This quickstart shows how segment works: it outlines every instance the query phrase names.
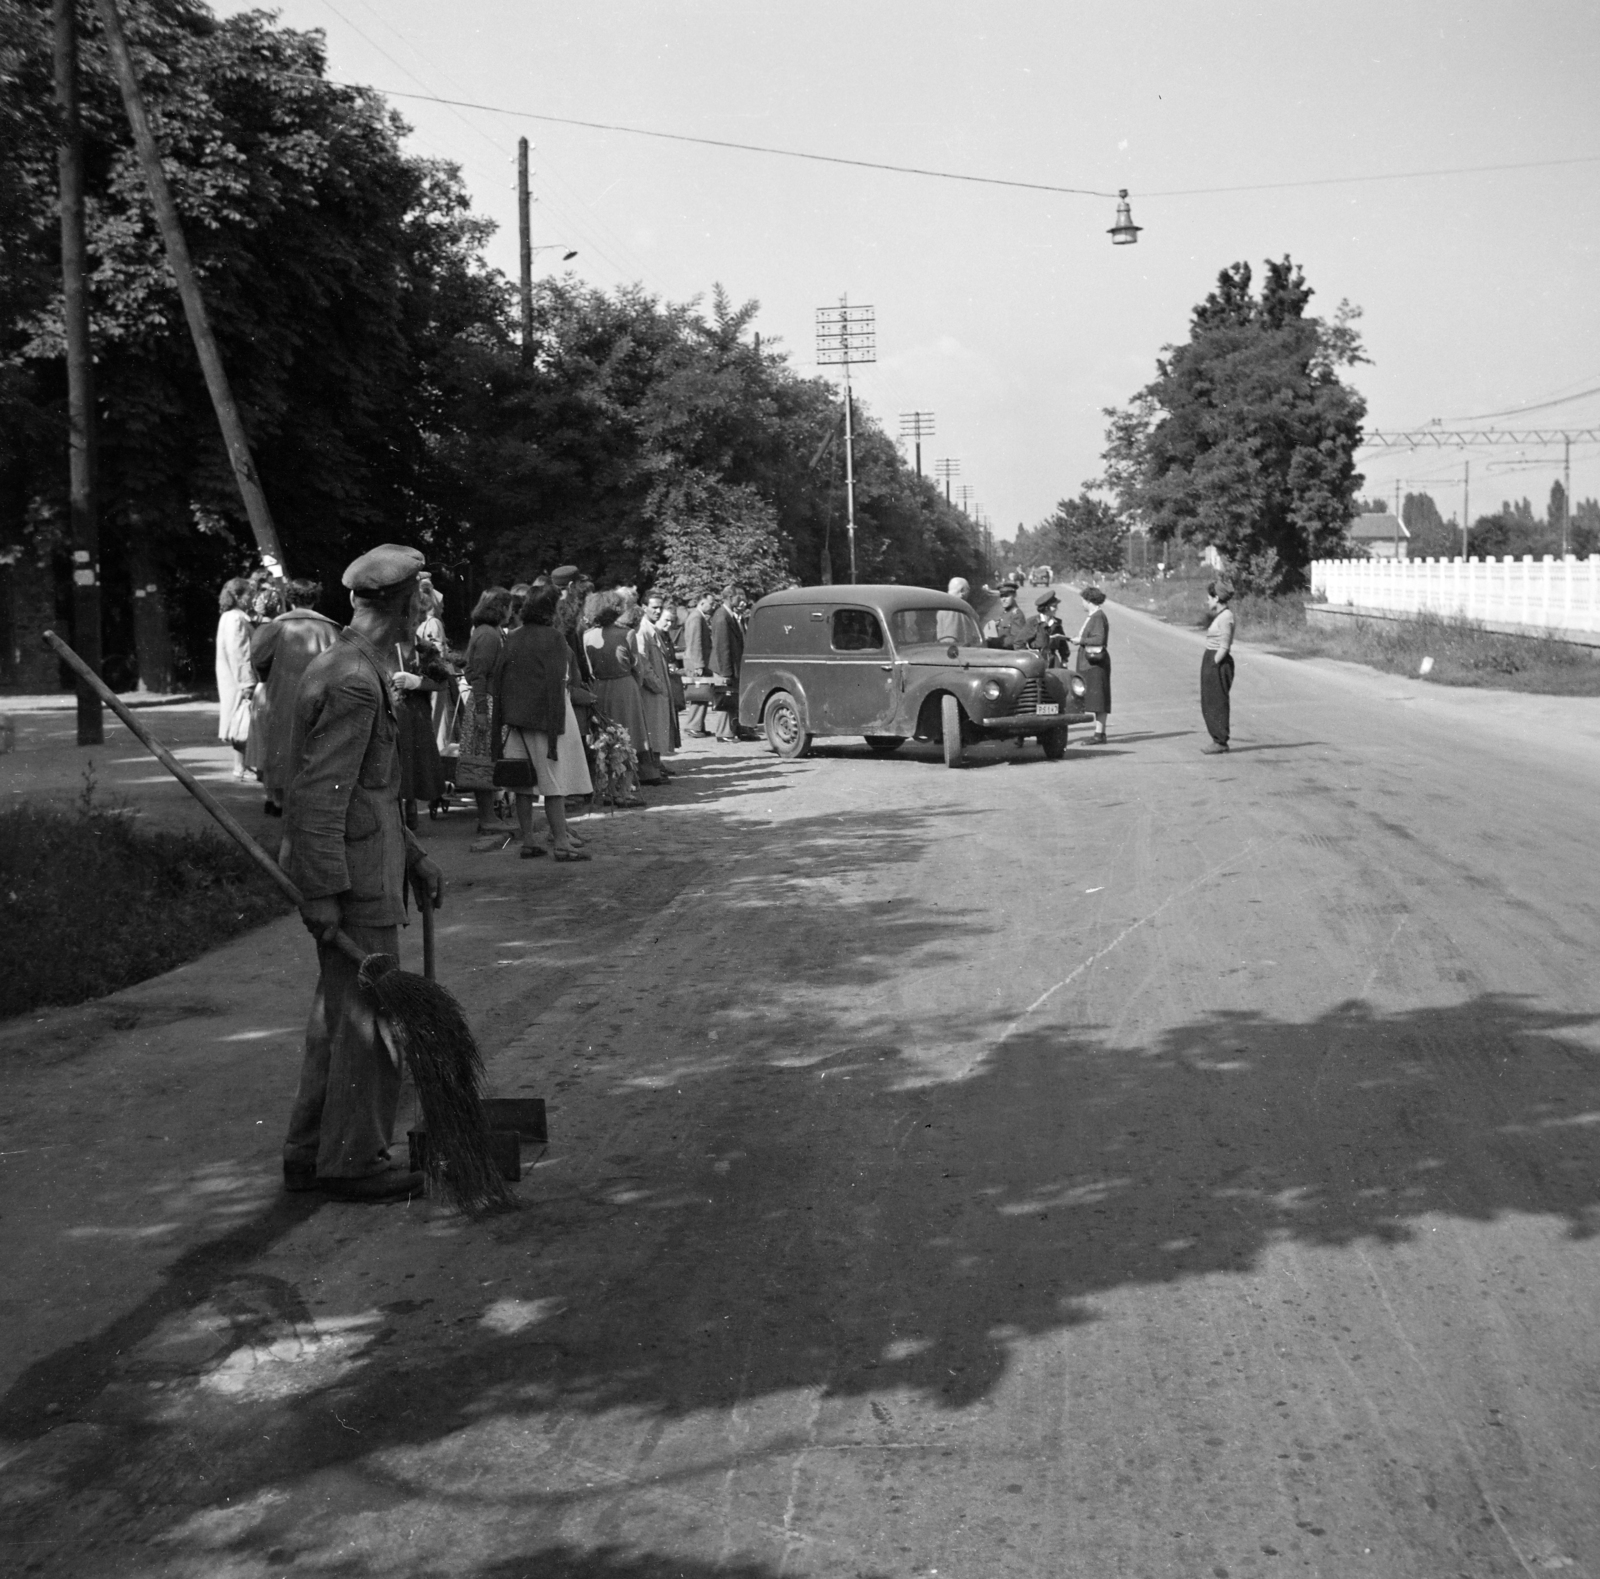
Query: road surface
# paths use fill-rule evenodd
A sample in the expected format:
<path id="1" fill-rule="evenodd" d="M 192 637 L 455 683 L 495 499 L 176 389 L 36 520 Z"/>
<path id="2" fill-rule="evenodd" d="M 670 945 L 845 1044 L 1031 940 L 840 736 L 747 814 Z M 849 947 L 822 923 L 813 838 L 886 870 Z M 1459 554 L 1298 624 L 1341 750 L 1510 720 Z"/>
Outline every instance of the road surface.
<path id="1" fill-rule="evenodd" d="M 5 1301 L 1 1570 L 59 1575 L 608 1576 L 615 1579 L 1147 1576 L 1600 1577 L 1600 1064 L 1596 1039 L 1595 702 L 1468 696 L 1326 662 L 1295 663 L 1241 648 L 1231 755 L 1199 755 L 1198 637 L 1112 607 L 1116 705 L 1107 748 L 1073 745 L 1061 763 L 996 745 L 953 774 L 924 746 L 881 760 L 849 741 L 786 764 L 753 745 L 692 752 L 672 790 L 598 828 L 591 868 L 467 855 L 462 827 L 435 832 L 453 887 L 440 968 L 473 1010 L 499 1092 L 549 1097 L 553 1140 L 519 1187 L 522 1212 L 472 1225 L 436 1207 L 362 1208 L 276 1193 L 276 1155 L 308 987 L 305 941 L 292 919 L 104 1004 L 2 1029 Z"/>

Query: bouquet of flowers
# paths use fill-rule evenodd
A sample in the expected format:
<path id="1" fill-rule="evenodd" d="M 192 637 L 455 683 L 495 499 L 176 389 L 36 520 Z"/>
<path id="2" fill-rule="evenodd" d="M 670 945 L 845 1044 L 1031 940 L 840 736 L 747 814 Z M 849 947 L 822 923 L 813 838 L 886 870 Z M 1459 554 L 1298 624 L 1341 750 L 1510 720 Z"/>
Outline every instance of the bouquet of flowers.
<path id="1" fill-rule="evenodd" d="M 638 756 L 628 731 L 596 709 L 594 713 L 588 740 L 593 758 L 596 797 L 603 803 L 615 804 L 629 797 L 637 780 Z"/>

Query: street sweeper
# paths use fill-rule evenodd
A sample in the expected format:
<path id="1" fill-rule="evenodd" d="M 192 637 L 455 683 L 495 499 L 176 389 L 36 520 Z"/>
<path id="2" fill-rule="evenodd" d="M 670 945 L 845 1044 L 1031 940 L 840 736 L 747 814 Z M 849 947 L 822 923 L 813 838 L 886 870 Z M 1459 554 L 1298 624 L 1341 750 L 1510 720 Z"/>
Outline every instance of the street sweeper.
<path id="1" fill-rule="evenodd" d="M 397 664 L 397 644 L 410 643 L 419 616 L 418 579 L 425 557 L 413 548 L 385 543 L 356 559 L 342 575 L 354 612 L 333 646 L 310 662 L 296 696 L 281 864 L 301 895 L 300 914 L 317 941 L 319 974 L 307 1027 L 304 1058 L 283 1152 L 286 1189 L 319 1191 L 336 1199 L 377 1203 L 422 1195 L 426 1177 L 393 1164 L 389 1152 L 401 1088 L 400 1063 L 369 992 L 362 991 L 358 959 L 333 941 L 341 931 L 370 955 L 398 956 L 398 928 L 406 921 L 408 882 L 423 906 L 443 902 L 443 875 L 405 825 L 401 805 L 396 706 L 400 688 L 415 678 Z"/>

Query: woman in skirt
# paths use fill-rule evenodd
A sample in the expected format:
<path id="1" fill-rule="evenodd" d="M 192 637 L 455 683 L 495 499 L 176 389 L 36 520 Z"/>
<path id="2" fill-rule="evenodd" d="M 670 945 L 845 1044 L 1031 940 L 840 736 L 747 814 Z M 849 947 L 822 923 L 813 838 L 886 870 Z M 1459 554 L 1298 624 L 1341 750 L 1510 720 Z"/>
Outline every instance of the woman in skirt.
<path id="1" fill-rule="evenodd" d="M 1096 586 L 1087 586 L 1078 593 L 1087 615 L 1077 637 L 1076 673 L 1083 679 L 1085 690 L 1081 702 L 1082 708 L 1095 716 L 1095 728 L 1090 743 L 1103 744 L 1106 740 L 1106 721 L 1111 709 L 1111 663 L 1108 646 L 1109 622 L 1103 608 L 1105 593 Z"/>
<path id="2" fill-rule="evenodd" d="M 1202 747 L 1203 754 L 1219 754 L 1228 752 L 1231 727 L 1231 691 L 1235 667 L 1231 652 L 1236 626 L 1235 616 L 1230 606 L 1234 590 L 1225 584 L 1212 581 L 1207 588 L 1209 620 L 1206 633 L 1206 647 L 1201 664 L 1201 705 L 1203 720 L 1211 741 Z"/>
<path id="3" fill-rule="evenodd" d="M 532 808 L 534 793 L 542 795 L 551 837 L 551 853 L 558 862 L 586 861 L 590 857 L 567 825 L 565 798 L 593 793 L 581 735 L 568 690 L 570 648 L 552 624 L 560 594 L 549 586 L 532 589 L 522 603 L 521 625 L 506 638 L 492 676 L 493 711 L 496 727 L 496 782 L 513 790 L 524 859 L 545 853 L 533 840 Z"/>

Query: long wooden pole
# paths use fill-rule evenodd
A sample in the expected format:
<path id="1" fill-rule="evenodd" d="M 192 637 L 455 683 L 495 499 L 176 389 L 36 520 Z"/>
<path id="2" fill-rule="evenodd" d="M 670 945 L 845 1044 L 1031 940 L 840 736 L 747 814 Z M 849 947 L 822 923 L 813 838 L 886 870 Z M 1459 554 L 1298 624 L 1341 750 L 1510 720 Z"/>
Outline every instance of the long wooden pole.
<path id="1" fill-rule="evenodd" d="M 99 673 L 102 655 L 101 614 L 96 487 L 96 441 L 92 351 L 89 328 L 84 207 L 84 181 L 74 0 L 53 0 L 55 94 L 59 113 L 58 166 L 64 321 L 68 389 L 70 518 L 72 533 L 74 638 L 91 673 Z M 98 745 L 104 741 L 103 710 L 96 690 L 80 678 L 77 683 L 77 744 Z"/>
<path id="2" fill-rule="evenodd" d="M 518 164 L 517 193 L 519 232 L 519 265 L 521 332 L 521 355 L 524 363 L 531 362 L 533 354 L 532 313 L 532 259 L 529 172 L 529 144 L 526 136 L 518 140 Z"/>
<path id="3" fill-rule="evenodd" d="M 181 224 L 152 131 L 115 0 L 96 0 L 109 52 L 185 313 L 233 470 L 263 563 L 279 574 L 286 573 L 280 542 L 253 462 L 248 440 L 209 321 Z"/>

